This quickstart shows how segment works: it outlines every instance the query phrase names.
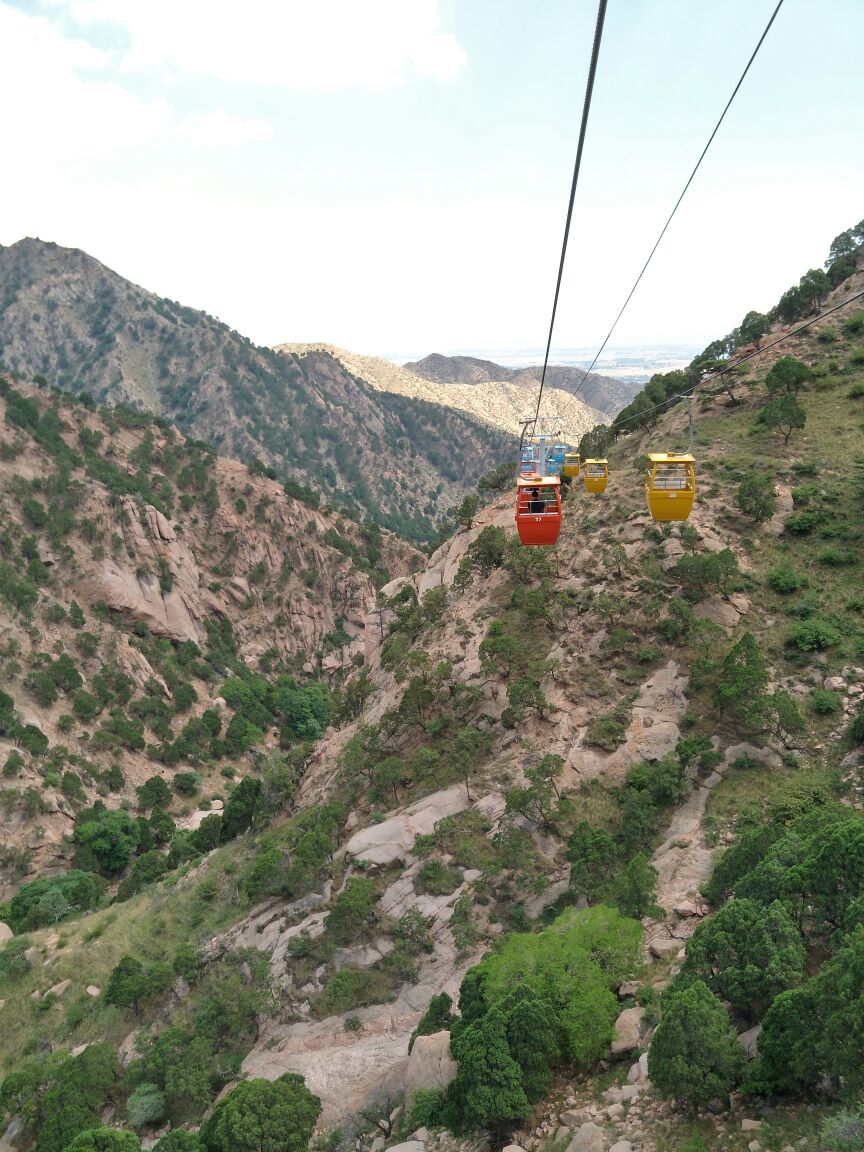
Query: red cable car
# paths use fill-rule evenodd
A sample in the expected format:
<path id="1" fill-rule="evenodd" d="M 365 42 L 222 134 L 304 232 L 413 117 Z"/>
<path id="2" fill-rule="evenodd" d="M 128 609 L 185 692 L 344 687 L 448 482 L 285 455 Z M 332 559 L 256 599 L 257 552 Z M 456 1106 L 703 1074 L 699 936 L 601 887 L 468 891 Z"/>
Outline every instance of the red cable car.
<path id="1" fill-rule="evenodd" d="M 548 545 L 555 544 L 559 536 L 562 518 L 560 479 L 557 475 L 542 477 L 536 474 L 517 477 L 517 501 L 515 517 L 518 534 L 523 545 Z"/>

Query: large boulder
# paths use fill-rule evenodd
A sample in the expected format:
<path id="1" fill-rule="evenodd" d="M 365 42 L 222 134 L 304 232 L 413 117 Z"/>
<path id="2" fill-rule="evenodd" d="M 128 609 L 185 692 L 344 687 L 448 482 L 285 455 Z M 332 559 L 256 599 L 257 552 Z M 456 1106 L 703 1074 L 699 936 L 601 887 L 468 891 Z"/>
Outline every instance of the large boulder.
<path id="1" fill-rule="evenodd" d="M 14 934 L 11 928 L 5 923 L 0 922 L 0 946 L 5 945 L 8 941 L 12 939 Z"/>
<path id="2" fill-rule="evenodd" d="M 575 1132 L 566 1152 L 606 1152 L 607 1142 L 604 1131 L 596 1124 L 591 1121 L 582 1125 Z"/>
<path id="3" fill-rule="evenodd" d="M 616 1020 L 614 1038 L 612 1042 L 611 1051 L 614 1056 L 626 1054 L 639 1047 L 644 1010 L 642 1007 L 632 1007 L 624 1010 Z"/>
<path id="4" fill-rule="evenodd" d="M 417 1036 L 410 1054 L 404 1076 L 406 1106 L 410 1107 L 413 1096 L 419 1089 L 443 1089 L 456 1077 L 457 1065 L 450 1052 L 450 1034 L 447 1030 L 429 1035 Z"/>

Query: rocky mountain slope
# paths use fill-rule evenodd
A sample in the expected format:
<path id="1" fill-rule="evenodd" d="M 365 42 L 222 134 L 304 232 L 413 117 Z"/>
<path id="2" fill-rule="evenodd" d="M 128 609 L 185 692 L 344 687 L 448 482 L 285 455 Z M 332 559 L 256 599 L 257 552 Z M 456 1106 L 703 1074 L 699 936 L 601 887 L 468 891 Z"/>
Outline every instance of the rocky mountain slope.
<path id="1" fill-rule="evenodd" d="M 45 758 L 39 737 L 16 770 L 6 771 L 3 884 L 7 887 L 64 862 L 63 840 L 71 831 L 76 805 L 96 799 L 102 774 L 121 756 L 125 783 L 111 790 L 115 800 L 130 796 L 158 768 L 146 754 L 142 717 L 151 719 L 164 744 L 218 698 L 217 672 L 238 659 L 248 669 L 275 668 L 333 680 L 366 658 L 366 623 L 375 610 L 377 585 L 421 562 L 412 548 L 374 528 L 363 528 L 286 495 L 278 483 L 179 434 L 170 424 L 125 410 L 93 409 L 60 394 L 0 381 L 0 563 L 0 652 L 3 693 L 14 700 L 17 725 L 0 733 L 0 761 L 20 760 L 25 728 L 34 728 L 58 751 Z M 92 727 L 111 725 L 110 704 L 119 702 L 133 718 L 132 728 L 100 740 Z M 59 691 L 49 678 L 60 654 L 72 666 Z M 39 798 L 35 820 L 26 806 L 35 784 Z M 187 652 L 181 667 L 172 653 Z"/>
<path id="2" fill-rule="evenodd" d="M 434 353 L 419 361 L 406 363 L 403 367 L 415 375 L 440 384 L 461 384 L 475 386 L 493 383 L 509 383 L 529 390 L 536 387 L 542 377 L 542 364 L 518 369 L 508 368 L 493 362 L 466 356 L 444 356 Z M 610 418 L 615 416 L 633 398 L 640 385 L 595 373 L 587 374 L 577 367 L 565 365 L 550 365 L 547 369 L 545 387 L 554 390 L 557 406 L 561 406 L 560 393 L 567 393 Z"/>
<path id="3" fill-rule="evenodd" d="M 169 417 L 185 432 L 215 444 L 222 455 L 248 461 L 258 459 L 275 469 L 281 479 L 290 478 L 325 495 L 357 517 L 366 516 L 415 540 L 431 540 L 439 516 L 463 497 L 479 476 L 514 453 L 512 438 L 453 409 L 374 390 L 326 351 L 317 351 L 301 357 L 258 347 L 217 319 L 138 288 L 83 252 L 28 238 L 0 250 L 0 360 L 27 378 L 38 376 L 69 392 L 89 391 L 100 403 L 123 404 Z M 462 445 L 457 465 L 452 445 Z"/>
<path id="4" fill-rule="evenodd" d="M 302 356 L 322 352 L 334 357 L 352 374 L 382 392 L 393 393 L 452 408 L 467 414 L 472 418 L 518 437 L 521 432 L 521 420 L 533 414 L 536 404 L 537 382 L 529 376 L 509 380 L 493 377 L 475 382 L 447 382 L 445 388 L 436 380 L 428 379 L 383 359 L 358 355 L 329 345 L 287 344 L 275 346 L 277 351 Z M 561 434 L 568 444 L 577 444 L 584 433 L 597 424 L 606 420 L 604 413 L 589 407 L 585 401 L 557 388 L 545 388 L 541 415 L 554 415 L 560 419 Z"/>
<path id="5" fill-rule="evenodd" d="M 7 394 L 3 453 L 50 452 L 23 488 L 8 479 L 4 623 L 19 649 L 5 652 L 14 711 L 2 749 L 20 753 L 7 777 L 29 785 L 14 802 L 36 841 L 45 817 L 38 803 L 62 790 L 66 771 L 103 787 L 106 815 L 68 779 L 69 840 L 38 864 L 48 870 L 46 887 L 23 886 L 6 910 L 12 939 L 0 953 L 0 1098 L 22 1146 L 53 1134 L 42 1105 L 65 1067 L 44 1053 L 77 1051 L 77 1061 L 106 1041 L 123 1066 L 106 1071 L 90 1109 L 99 1119 L 130 1130 L 144 1084 L 157 1104 L 136 1128 L 149 1142 L 169 1126 L 194 1128 L 216 1097 L 240 1077 L 275 1081 L 297 1071 L 320 1099 L 322 1146 L 376 1150 L 414 1136 L 410 1150 L 455 1152 L 447 1127 L 571 1152 L 825 1149 L 819 1130 L 844 1092 L 862 1092 L 855 1046 L 842 1041 L 859 1034 L 861 871 L 848 866 L 859 857 L 864 739 L 860 431 L 864 419 L 864 309 L 854 307 L 767 351 L 737 376 L 734 403 L 717 381 L 697 391 L 697 507 L 686 525 L 660 525 L 649 518 L 641 491 L 644 453 L 684 445 L 687 413 L 677 404 L 611 444 L 609 488 L 596 498 L 577 484 L 568 491 L 561 541 L 552 549 L 524 549 L 513 539 L 510 497 L 486 508 L 419 567 L 407 550 L 389 563 L 392 577 L 351 623 L 357 634 L 333 666 L 325 698 L 326 655 L 285 663 L 245 633 L 245 612 L 287 612 L 313 580 L 279 601 L 278 580 L 230 611 L 242 649 L 211 623 L 197 656 L 179 640 L 159 644 L 97 600 L 87 602 L 85 633 L 103 625 L 98 657 L 84 657 L 71 600 L 79 595 L 75 577 L 58 579 L 96 503 L 64 534 L 60 497 L 71 479 L 134 503 L 162 537 L 155 510 L 171 496 L 197 534 L 206 523 L 208 483 L 179 479 L 201 448 L 186 446 L 173 472 L 161 429 L 118 449 L 127 463 L 120 492 L 105 440 L 94 445 L 62 404 L 37 422 Z M 120 701 L 110 644 L 141 652 L 154 674 Z M 151 783 L 125 809 L 108 773 L 146 760 L 166 791 Z M 47 674 L 59 713 L 47 747 L 25 730 Z M 77 724 L 73 654 L 86 692 L 113 692 L 96 718 Z M 183 738 L 177 711 L 193 682 L 202 723 Z M 229 582 L 207 551 L 208 536 L 192 552 L 209 585 Z M 54 435 L 78 446 L 64 483 L 38 487 L 65 458 Z M 733 928 L 717 937 L 727 951 L 712 963 L 711 926 L 743 911 Z M 104 565 L 112 540 L 106 523 L 85 563 Z M 825 299 L 825 307 L 858 291 L 854 270 Z M 109 750 L 111 763 L 99 776 L 80 761 Z M 528 1056 L 555 1018 L 545 1058 Z M 335 529 L 372 565 L 350 525 Z M 461 991 L 461 1024 L 441 996 Z M 519 1005 L 528 1002 L 531 1026 L 518 1034 Z M 123 561 L 128 525 L 120 521 L 116 562 Z M 144 749 L 121 720 L 142 722 Z M 673 1021 L 680 1021 L 670 1057 L 662 1052 Z M 52 620 L 63 630 L 50 645 L 42 639 Z M 227 487 L 219 504 L 248 498 Z M 104 413 L 96 430 L 118 438 Z"/>

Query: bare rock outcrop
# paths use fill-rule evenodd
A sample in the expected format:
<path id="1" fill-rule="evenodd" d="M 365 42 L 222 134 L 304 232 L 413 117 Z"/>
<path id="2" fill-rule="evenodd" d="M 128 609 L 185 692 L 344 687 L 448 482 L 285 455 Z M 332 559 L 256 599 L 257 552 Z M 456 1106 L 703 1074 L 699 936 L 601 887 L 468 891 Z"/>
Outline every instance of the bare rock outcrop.
<path id="1" fill-rule="evenodd" d="M 410 1107 L 413 1096 L 418 1089 L 443 1089 L 454 1079 L 457 1071 L 457 1065 L 450 1051 L 450 1034 L 447 1030 L 430 1035 L 417 1037 L 410 1053 L 405 1071 L 404 1080 L 405 1099 L 406 1107 Z"/>

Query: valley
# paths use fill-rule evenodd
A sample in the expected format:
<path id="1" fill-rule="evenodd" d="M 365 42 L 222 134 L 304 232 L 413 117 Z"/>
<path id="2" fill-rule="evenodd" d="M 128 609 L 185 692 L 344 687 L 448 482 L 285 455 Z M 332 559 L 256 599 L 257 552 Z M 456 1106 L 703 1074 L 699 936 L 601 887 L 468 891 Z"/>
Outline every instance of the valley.
<path id="1" fill-rule="evenodd" d="M 252 420 L 206 444 L 208 385 L 193 387 L 184 402 L 203 422 L 173 424 L 164 386 L 134 373 L 123 333 L 111 345 L 125 382 L 111 385 L 97 361 L 64 376 L 48 327 L 23 280 L 0 316 L 5 371 L 0 386 L 0 765 L 4 774 L 0 975 L 0 1096 L 8 1147 L 61 1152 L 98 1126 L 158 1152 L 207 1152 L 244 1092 L 283 1093 L 320 1152 L 452 1152 L 511 1143 L 528 1152 L 776 1152 L 827 1148 L 832 1123 L 851 1124 L 860 1092 L 862 763 L 864 722 L 862 428 L 864 424 L 864 266 L 852 229 L 845 264 L 831 266 L 820 310 L 851 304 L 774 348 L 767 345 L 817 313 L 801 295 L 751 340 L 745 323 L 683 369 L 656 375 L 616 411 L 602 405 L 572 435 L 608 453 L 611 481 L 601 497 L 567 482 L 561 538 L 553 548 L 523 549 L 513 533 L 513 492 L 485 491 L 430 553 L 337 501 L 338 486 L 319 495 L 275 451 L 244 462 Z M 283 360 L 330 403 L 337 386 L 377 407 L 383 395 L 445 411 L 416 381 L 458 388 L 475 463 L 448 492 L 464 497 L 513 439 L 488 398 L 506 395 L 495 365 L 443 357 L 400 371 L 328 346 L 286 346 L 266 361 L 280 380 Z M 642 475 L 647 452 L 687 446 L 686 386 L 694 390 L 698 499 L 686 524 L 656 523 L 645 509 Z M 175 364 L 203 339 L 198 321 L 176 339 Z M 411 518 L 416 489 L 400 495 Z M 734 374 L 715 374 L 753 352 Z"/>

